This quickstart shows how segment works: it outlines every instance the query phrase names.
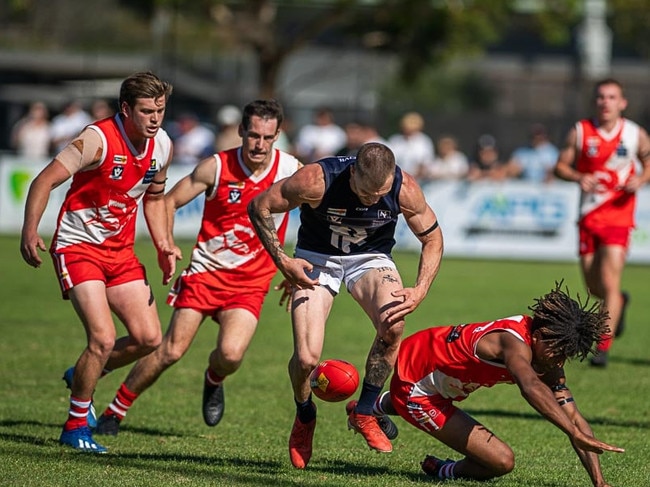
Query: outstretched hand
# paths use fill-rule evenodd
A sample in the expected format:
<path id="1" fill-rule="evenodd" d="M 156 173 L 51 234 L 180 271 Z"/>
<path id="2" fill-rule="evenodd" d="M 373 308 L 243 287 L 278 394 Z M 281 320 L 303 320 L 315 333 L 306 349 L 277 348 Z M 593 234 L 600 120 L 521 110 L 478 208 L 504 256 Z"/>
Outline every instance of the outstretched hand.
<path id="1" fill-rule="evenodd" d="M 591 436 L 579 432 L 573 439 L 575 446 L 583 450 L 592 452 L 597 454 L 601 454 L 606 451 L 621 453 L 625 452 L 624 448 L 617 447 L 603 442 Z"/>

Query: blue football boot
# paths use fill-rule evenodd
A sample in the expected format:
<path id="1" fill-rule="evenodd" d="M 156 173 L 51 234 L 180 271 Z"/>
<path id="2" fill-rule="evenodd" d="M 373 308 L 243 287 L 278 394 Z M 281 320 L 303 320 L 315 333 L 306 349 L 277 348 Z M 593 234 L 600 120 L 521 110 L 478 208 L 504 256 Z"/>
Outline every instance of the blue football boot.
<path id="1" fill-rule="evenodd" d="M 59 440 L 60 444 L 69 446 L 81 452 L 96 453 L 106 453 L 107 449 L 103 446 L 95 442 L 92 437 L 91 430 L 86 426 L 67 431 L 64 430 L 61 435 Z"/>

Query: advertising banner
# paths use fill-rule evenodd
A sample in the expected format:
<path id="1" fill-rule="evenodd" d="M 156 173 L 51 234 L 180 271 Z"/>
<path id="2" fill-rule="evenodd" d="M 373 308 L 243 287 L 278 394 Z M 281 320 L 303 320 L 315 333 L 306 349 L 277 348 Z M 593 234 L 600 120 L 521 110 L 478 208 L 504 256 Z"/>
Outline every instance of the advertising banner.
<path id="1" fill-rule="evenodd" d="M 539 185 L 515 181 L 508 181 L 501 183 L 479 182 L 440 182 L 427 184 L 423 189 L 427 200 L 437 214 L 445 239 L 445 255 L 459 257 L 567 261 L 577 260 L 577 227 L 579 189 L 575 183 L 559 182 Z M 28 186 L 45 164 L 29 164 L 6 155 L 0 162 L 0 233 L 18 234 L 21 228 Z M 645 187 L 638 193 L 637 226 L 633 233 L 629 262 L 650 263 L 650 188 Z M 176 238 L 194 240 L 199 230 L 204 200 L 201 196 L 176 212 L 174 232 Z M 69 185 L 65 184 L 53 191 L 39 229 L 45 240 L 55 229 L 57 214 Z M 420 245 L 401 217 L 396 232 L 396 249 L 419 251 Z M 171 166 L 168 172 L 167 190 L 188 173 L 188 168 Z M 287 243 L 294 243 L 298 224 L 298 210 L 293 210 L 287 234 Z M 145 219 L 140 215 L 138 221 L 138 235 L 147 235 Z"/>

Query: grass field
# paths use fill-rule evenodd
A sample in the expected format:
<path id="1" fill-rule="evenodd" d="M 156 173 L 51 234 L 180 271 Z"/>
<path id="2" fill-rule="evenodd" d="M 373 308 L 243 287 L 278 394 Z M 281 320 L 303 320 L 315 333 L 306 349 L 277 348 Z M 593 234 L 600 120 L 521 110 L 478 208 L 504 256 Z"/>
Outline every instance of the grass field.
<path id="1" fill-rule="evenodd" d="M 420 472 L 419 463 L 427 453 L 458 458 L 456 454 L 396 417 L 400 432 L 391 455 L 371 453 L 362 438 L 347 430 L 343 403 L 318 402 L 319 414 L 312 461 L 304 472 L 293 469 L 288 458 L 287 439 L 295 413 L 286 365 L 292 349 L 289 317 L 277 304 L 278 296 L 271 294 L 263 311 L 260 326 L 240 371 L 226 381 L 226 416 L 216 429 L 204 426 L 201 415 L 202 376 L 216 336 L 216 324 L 206 321 L 188 354 L 137 400 L 127 416 L 118 437 L 99 437 L 111 452 L 104 456 L 82 455 L 58 445 L 58 437 L 67 412 L 68 393 L 61 379 L 62 372 L 76 360 L 85 343 L 83 332 L 70 304 L 61 300 L 48 256 L 40 270 L 30 268 L 21 261 L 16 237 L 0 237 L 2 297 L 0 303 L 2 335 L 0 350 L 0 486 L 166 486 L 170 485 L 265 486 L 388 486 L 437 485 Z M 601 459 L 605 476 L 613 487 L 650 486 L 650 341 L 648 285 L 649 267 L 629 266 L 623 281 L 632 296 L 626 333 L 613 347 L 609 368 L 600 371 L 580 362 L 567 364 L 568 382 L 582 411 L 599 438 L 627 449 L 625 454 L 604 454 Z M 564 279 L 572 292 L 584 293 L 576 264 L 458 260 L 446 259 L 426 301 L 407 321 L 407 333 L 433 325 L 485 320 L 527 311 L 532 299 L 552 289 L 555 280 Z M 515 385 L 477 391 L 461 405 L 512 446 L 518 462 L 512 474 L 487 484 L 505 487 L 548 487 L 587 486 L 591 484 L 564 434 L 545 421 L 521 398 Z M 371 324 L 345 292 L 337 299 L 329 323 L 323 357 L 346 358 L 362 370 L 373 332 Z M 165 293 L 148 243 L 137 248 L 150 273 L 165 328 L 172 310 L 164 304 Z M 104 410 L 128 370 L 123 368 L 101 380 L 94 398 L 99 411 Z M 398 253 L 395 257 L 407 285 L 414 281 L 418 256 Z M 477 482 L 455 481 L 444 485 L 477 486 Z"/>

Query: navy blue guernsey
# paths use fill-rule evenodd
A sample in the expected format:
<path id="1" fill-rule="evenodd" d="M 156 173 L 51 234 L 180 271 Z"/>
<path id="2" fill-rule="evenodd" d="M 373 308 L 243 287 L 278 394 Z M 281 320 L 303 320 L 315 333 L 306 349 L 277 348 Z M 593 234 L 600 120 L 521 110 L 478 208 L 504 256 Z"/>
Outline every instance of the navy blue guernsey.
<path id="1" fill-rule="evenodd" d="M 351 168 L 357 157 L 328 157 L 316 162 L 321 165 L 324 173 L 325 191 L 320 205 L 316 209 L 304 203 L 300 208 L 300 217 L 301 223 L 298 233 L 297 248 L 330 255 L 346 255 L 364 253 L 381 253 L 390 254 L 395 242 L 394 235 L 400 208 L 398 199 L 402 183 L 402 171 L 397 166 L 391 191 L 372 206 L 365 206 L 350 188 Z"/>

